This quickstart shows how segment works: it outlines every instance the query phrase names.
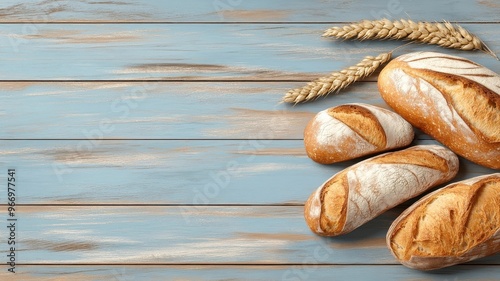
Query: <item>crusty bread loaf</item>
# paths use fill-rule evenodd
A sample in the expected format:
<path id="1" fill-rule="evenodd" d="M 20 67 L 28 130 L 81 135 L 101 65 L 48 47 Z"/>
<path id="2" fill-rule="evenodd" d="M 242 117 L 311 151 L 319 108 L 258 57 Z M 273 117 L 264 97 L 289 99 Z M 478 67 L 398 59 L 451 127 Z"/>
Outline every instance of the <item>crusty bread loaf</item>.
<path id="1" fill-rule="evenodd" d="M 328 164 L 353 159 L 362 156 L 384 151 L 409 145 L 414 137 L 413 127 L 399 115 L 388 110 L 367 104 L 354 103 L 337 106 L 320 112 L 309 122 L 304 132 L 304 141 L 307 154 L 311 159 L 319 163 Z"/>
<path id="2" fill-rule="evenodd" d="M 398 113 L 413 125 L 442 143 L 458 154 L 476 163 L 495 169 L 500 169 L 500 76 L 494 72 L 466 59 L 439 53 L 427 52 L 419 52 L 400 56 L 389 63 L 381 72 L 378 79 L 379 90 L 384 100 Z"/>
<path id="3" fill-rule="evenodd" d="M 387 235 L 387 245 L 395 257 L 403 264 L 409 267 L 422 270 L 436 269 L 473 260 L 482 257 L 500 252 L 500 173 L 482 176 L 448 185 L 425 196 L 419 200 L 402 213 L 392 224 Z"/>
<path id="4" fill-rule="evenodd" d="M 419 145 L 400 151 L 386 153 L 360 162 L 336 174 L 319 187 L 309 198 L 305 205 L 305 220 L 313 232 L 326 236 L 334 236 L 348 233 L 387 210 L 409 199 L 418 195 L 432 187 L 450 180 L 457 174 L 459 164 L 457 156 L 452 152 L 444 147 L 436 145 Z"/>

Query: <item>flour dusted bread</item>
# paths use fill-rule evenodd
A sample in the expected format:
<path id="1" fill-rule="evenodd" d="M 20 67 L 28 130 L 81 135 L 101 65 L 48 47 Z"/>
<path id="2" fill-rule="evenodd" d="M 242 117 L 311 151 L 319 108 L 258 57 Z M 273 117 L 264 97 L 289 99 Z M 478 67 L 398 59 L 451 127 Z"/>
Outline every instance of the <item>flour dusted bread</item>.
<path id="1" fill-rule="evenodd" d="M 407 200 L 420 194 L 428 189 L 441 183 L 447 182 L 455 176 L 458 170 L 458 159 L 456 155 L 445 147 L 434 145 L 422 145 L 395 152 L 386 153 L 360 162 L 336 174 L 319 187 L 307 200 L 304 213 L 307 224 L 313 232 L 326 236 L 334 236 L 348 233 L 387 210 Z"/>
<path id="2" fill-rule="evenodd" d="M 451 184 L 425 196 L 404 211 L 392 224 L 387 235 L 387 245 L 395 257 L 403 264 L 409 267 L 422 270 L 431 270 L 469 261 L 500 252 L 500 173 L 477 177 Z"/>
<path id="3" fill-rule="evenodd" d="M 378 79 L 379 90 L 384 100 L 398 113 L 413 125 L 442 143 L 458 154 L 476 163 L 491 168 L 500 169 L 500 76 L 492 71 L 467 59 L 434 52 L 419 52 L 400 56 L 389 63 L 382 71 Z"/>
<path id="4" fill-rule="evenodd" d="M 354 103 L 337 106 L 320 112 L 309 122 L 304 132 L 304 141 L 307 154 L 311 159 L 319 163 L 328 164 L 353 159 L 362 156 L 384 151 L 409 145 L 413 139 L 414 135 L 412 126 L 399 115 L 386 109 L 366 104 Z"/>

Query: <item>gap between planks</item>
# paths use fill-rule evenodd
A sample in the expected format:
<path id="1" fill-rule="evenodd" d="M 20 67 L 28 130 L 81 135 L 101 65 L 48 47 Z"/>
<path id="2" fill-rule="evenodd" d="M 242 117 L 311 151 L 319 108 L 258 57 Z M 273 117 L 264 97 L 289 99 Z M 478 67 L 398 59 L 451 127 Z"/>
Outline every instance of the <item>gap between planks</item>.
<path id="1" fill-rule="evenodd" d="M 336 266 L 343 267 L 356 266 L 377 266 L 381 267 L 390 266 L 395 266 L 399 267 L 403 266 L 399 263 L 394 262 L 394 263 L 377 264 L 369 263 L 297 263 L 70 263 L 16 263 L 16 266 L 152 266 L 161 267 L 166 266 L 177 267 L 183 266 L 187 267 L 198 266 L 221 267 L 246 267 L 244 266 L 253 267 L 257 266 L 260 267 L 272 267 L 295 266 L 321 266 L 325 267 Z M 494 267 L 500 267 L 500 265 L 490 264 L 483 264 L 479 263 L 469 264 L 460 264 L 460 266 L 473 267 L 483 266 Z"/>
<path id="2" fill-rule="evenodd" d="M 20 203 L 15 206 L 22 207 L 287 207 L 294 206 L 301 207 L 305 205 L 304 203 L 297 203 L 291 202 L 289 203 L 271 203 L 267 204 L 249 203 L 225 203 L 203 204 L 175 203 L 169 203 L 165 204 L 157 203 L 153 203 L 149 204 L 145 203 L 122 203 L 124 204 L 116 203 L 90 203 L 86 204 L 70 203 L 59 203 L 51 204 L 43 203 L 41 204 L 33 203 L 24 204 Z M 7 207 L 7 204 L 0 204 L 1 207 Z"/>
<path id="3" fill-rule="evenodd" d="M 103 138 L 102 141 L 245 141 L 249 140 L 256 141 L 302 141 L 304 138 L 275 138 L 271 139 L 253 138 L 199 138 Z M 0 138 L 0 141 L 79 141 L 83 141 L 90 140 L 87 138 L 32 138 L 28 139 L 18 138 Z"/>
<path id="4" fill-rule="evenodd" d="M 244 21 L 212 22 L 208 21 L 188 21 L 184 22 L 168 21 L 134 21 L 136 22 L 128 21 L 108 21 L 90 20 L 88 21 L 55 21 L 51 22 L 43 21 L 10 21 L 0 22 L 0 24 L 49 24 L 53 25 L 74 24 L 94 24 L 98 25 L 103 24 L 159 24 L 173 25 L 194 24 L 220 25 L 243 24 L 260 24 L 265 25 L 269 24 L 278 25 L 309 24 L 311 25 L 330 24 L 349 24 L 354 21 L 290 21 L 284 22 L 262 21 L 251 21 L 253 22 Z M 499 24 L 500 21 L 450 21 L 450 23 L 455 24 Z M 434 20 L 429 22 L 435 22 Z"/>
<path id="5" fill-rule="evenodd" d="M 119 79 L 97 80 L 79 80 L 73 79 L 69 80 L 56 80 L 52 79 L 42 80 L 18 80 L 1 80 L 0 78 L 0 83 L 142 83 L 146 82 L 165 83 L 185 83 L 183 82 L 192 83 L 257 83 L 277 83 L 300 82 L 310 82 L 310 79 L 281 79 L 277 80 L 269 79 L 171 79 L 168 78 L 164 79 Z M 365 80 L 355 82 L 358 83 L 378 83 L 374 80 L 367 80 L 371 78 L 366 76 Z M 373 74 L 374 77 L 377 74 Z"/>
<path id="6" fill-rule="evenodd" d="M 271 267 L 294 266 L 326 266 L 324 267 L 333 266 L 401 266 L 401 264 L 397 263 L 376 264 L 366 263 L 350 263 L 346 264 L 336 263 L 317 263 L 312 264 L 302 263 L 73 263 L 69 264 L 65 263 L 16 263 L 16 265 L 23 266 L 160 266 L 170 266 L 174 267 L 181 266 L 189 267 L 196 266 L 225 267 L 230 266 L 239 267 L 250 266 L 248 267 L 260 266 Z M 484 264 L 466 264 L 469 266 L 496 266 L 498 265 Z"/>

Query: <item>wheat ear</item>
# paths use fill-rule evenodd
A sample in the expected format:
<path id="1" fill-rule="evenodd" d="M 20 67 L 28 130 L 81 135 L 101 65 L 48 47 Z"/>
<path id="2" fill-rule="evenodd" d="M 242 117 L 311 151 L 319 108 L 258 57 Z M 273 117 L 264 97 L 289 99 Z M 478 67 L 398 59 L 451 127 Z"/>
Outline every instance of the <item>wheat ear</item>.
<path id="1" fill-rule="evenodd" d="M 489 54 L 498 59 L 497 55 L 483 42 L 475 35 L 458 25 L 454 25 L 446 21 L 442 23 L 418 22 L 403 19 L 394 21 L 386 19 L 371 21 L 365 20 L 340 27 L 333 27 L 326 30 L 323 35 L 325 37 L 334 37 L 342 39 L 356 39 L 360 40 L 375 39 L 400 39 L 416 41 L 429 44 L 435 44 L 444 47 L 465 50 L 480 50 Z"/>
<path id="2" fill-rule="evenodd" d="M 360 62 L 354 66 L 349 67 L 340 71 L 331 73 L 329 76 L 322 77 L 309 83 L 304 87 L 288 91 L 282 99 L 283 102 L 292 103 L 299 103 L 309 101 L 316 98 L 327 95 L 333 92 L 338 91 L 361 79 L 370 75 L 378 69 L 382 65 L 390 60 L 392 55 L 392 51 L 387 53 L 380 53 L 377 57 L 367 56 Z"/>

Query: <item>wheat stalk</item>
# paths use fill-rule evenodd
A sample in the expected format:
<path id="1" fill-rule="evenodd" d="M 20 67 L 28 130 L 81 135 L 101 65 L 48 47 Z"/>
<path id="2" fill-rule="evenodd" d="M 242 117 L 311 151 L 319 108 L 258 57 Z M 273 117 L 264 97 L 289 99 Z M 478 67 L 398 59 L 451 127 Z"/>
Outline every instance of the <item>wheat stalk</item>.
<path id="1" fill-rule="evenodd" d="M 340 27 L 333 27 L 326 30 L 323 35 L 325 37 L 335 37 L 341 39 L 356 39 L 360 40 L 373 39 L 400 39 L 416 41 L 429 44 L 435 44 L 444 47 L 465 50 L 480 50 L 489 54 L 498 59 L 495 53 L 490 49 L 479 38 L 458 25 L 453 25 L 446 21 L 442 23 L 418 22 L 403 19 L 394 21 L 386 19 L 371 21 L 365 20 Z"/>
<path id="2" fill-rule="evenodd" d="M 299 103 L 304 102 L 323 96 L 325 96 L 333 92 L 338 91 L 361 79 L 370 75 L 378 69 L 382 65 L 390 60 L 392 55 L 392 51 L 387 53 L 380 53 L 377 57 L 367 56 L 360 62 L 354 66 L 349 67 L 340 71 L 331 73 L 329 76 L 322 77 L 309 83 L 304 87 L 288 91 L 281 101 L 291 103 Z"/>

